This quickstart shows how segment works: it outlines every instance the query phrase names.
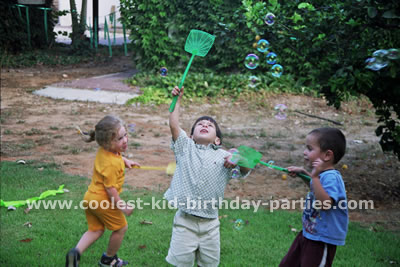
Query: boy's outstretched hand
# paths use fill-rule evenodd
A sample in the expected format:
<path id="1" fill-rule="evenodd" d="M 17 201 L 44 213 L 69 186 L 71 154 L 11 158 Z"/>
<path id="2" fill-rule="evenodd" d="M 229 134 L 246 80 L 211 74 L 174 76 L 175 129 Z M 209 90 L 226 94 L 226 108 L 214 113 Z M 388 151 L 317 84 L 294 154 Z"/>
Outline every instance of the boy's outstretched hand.
<path id="1" fill-rule="evenodd" d="M 233 168 L 237 166 L 237 164 L 233 163 L 230 160 L 232 156 L 233 155 L 230 155 L 223 158 L 225 159 L 224 166 L 226 168 Z"/>

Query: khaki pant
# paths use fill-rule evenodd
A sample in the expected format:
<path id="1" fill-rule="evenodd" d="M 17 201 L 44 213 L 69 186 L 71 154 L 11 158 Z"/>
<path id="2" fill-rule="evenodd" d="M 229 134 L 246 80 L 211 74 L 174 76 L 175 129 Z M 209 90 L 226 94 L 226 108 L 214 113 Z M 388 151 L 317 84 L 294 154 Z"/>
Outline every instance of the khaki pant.
<path id="1" fill-rule="evenodd" d="M 174 218 L 173 228 L 170 246 L 166 260 L 171 264 L 180 267 L 193 266 L 195 259 L 199 266 L 205 267 L 208 266 L 218 266 L 220 258 L 220 236 L 219 227 L 220 223 L 218 219 L 210 219 L 197 217 L 178 210 Z"/>

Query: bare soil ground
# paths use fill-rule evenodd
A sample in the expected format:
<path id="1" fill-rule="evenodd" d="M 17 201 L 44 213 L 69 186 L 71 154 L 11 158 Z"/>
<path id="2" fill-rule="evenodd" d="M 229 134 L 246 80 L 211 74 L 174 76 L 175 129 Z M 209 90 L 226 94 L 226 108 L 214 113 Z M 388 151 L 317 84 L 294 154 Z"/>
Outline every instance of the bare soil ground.
<path id="1" fill-rule="evenodd" d="M 372 105 L 366 99 L 345 103 L 339 111 L 326 105 L 324 99 L 294 95 L 267 95 L 266 97 L 233 102 L 229 99 L 220 99 L 218 104 L 205 103 L 201 104 L 188 102 L 182 109 L 181 126 L 188 132 L 194 120 L 201 115 L 211 115 L 218 121 L 225 137 L 224 144 L 227 149 L 241 145 L 247 145 L 255 148 L 264 155 L 263 161 L 273 160 L 278 166 L 302 165 L 302 155 L 306 133 L 315 128 L 325 126 L 337 126 L 327 121 L 302 115 L 295 110 L 342 122 L 344 126 L 338 126 L 346 135 L 348 143 L 347 154 L 337 166 L 344 178 L 349 200 L 374 200 L 374 209 L 363 210 L 357 209 L 350 212 L 350 220 L 366 223 L 376 222 L 381 223 L 390 228 L 400 228 L 400 162 L 392 155 L 382 153 L 374 132 L 377 125 Z M 64 172 L 86 176 L 90 179 L 97 145 L 84 143 L 73 127 L 77 125 L 86 130 L 92 129 L 98 120 L 108 113 L 118 114 L 128 124 L 135 124 L 135 132 L 130 132 L 129 149 L 125 155 L 144 165 L 166 166 L 175 159 L 170 148 L 170 134 L 168 124 L 168 106 L 124 106 L 85 102 L 74 102 L 55 100 L 34 95 L 32 91 L 54 83 L 122 71 L 133 67 L 129 59 L 121 57 L 103 64 L 84 64 L 66 67 L 39 67 L 23 69 L 1 69 L 1 160 L 15 161 L 19 159 L 52 162 L 59 164 Z M 300 179 L 289 178 L 283 181 L 281 172 L 258 166 L 245 180 L 232 180 L 226 188 L 225 196 L 231 198 L 238 196 L 243 199 L 261 200 L 282 199 L 296 200 L 305 196 L 307 188 Z M 171 178 L 163 172 L 133 169 L 126 172 L 126 182 L 132 187 L 163 192 L 168 188 Z M 276 120 L 274 106 L 280 103 L 285 104 L 288 108 L 286 120 Z"/>

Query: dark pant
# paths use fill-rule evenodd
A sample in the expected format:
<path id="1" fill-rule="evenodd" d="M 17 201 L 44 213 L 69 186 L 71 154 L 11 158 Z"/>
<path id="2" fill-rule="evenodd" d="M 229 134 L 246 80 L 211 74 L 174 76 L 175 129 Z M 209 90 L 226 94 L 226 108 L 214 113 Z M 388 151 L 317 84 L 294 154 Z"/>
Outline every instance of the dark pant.
<path id="1" fill-rule="evenodd" d="M 323 242 L 310 240 L 304 237 L 302 231 L 297 235 L 288 252 L 282 260 L 279 266 L 282 267 L 314 267 L 325 266 L 329 267 L 332 266 L 333 261 L 336 251 L 336 245 L 328 244 Z"/>

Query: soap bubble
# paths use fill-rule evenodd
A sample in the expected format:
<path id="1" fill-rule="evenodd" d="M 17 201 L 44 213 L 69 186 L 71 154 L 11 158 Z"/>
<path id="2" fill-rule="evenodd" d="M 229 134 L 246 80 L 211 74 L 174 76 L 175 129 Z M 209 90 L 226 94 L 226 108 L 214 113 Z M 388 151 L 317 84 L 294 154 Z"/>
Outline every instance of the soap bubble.
<path id="1" fill-rule="evenodd" d="M 233 168 L 231 171 L 231 177 L 232 179 L 236 179 L 240 178 L 241 174 L 240 175 L 240 170 L 236 169 L 238 168 Z"/>
<path id="2" fill-rule="evenodd" d="M 388 50 L 387 58 L 392 59 L 390 60 L 395 60 L 399 58 L 399 53 L 398 49 L 393 48 Z"/>
<path id="3" fill-rule="evenodd" d="M 381 70 L 379 69 L 383 68 L 379 65 L 375 64 L 376 62 L 376 58 L 372 57 L 373 58 L 369 58 L 364 62 L 366 63 L 366 67 L 364 67 L 375 71 Z"/>
<path id="4" fill-rule="evenodd" d="M 136 124 L 132 123 L 133 124 L 128 124 L 128 131 L 131 132 L 135 132 L 135 128 Z"/>
<path id="5" fill-rule="evenodd" d="M 364 62 L 367 64 L 365 68 L 372 69 L 370 70 L 377 71 L 387 66 L 389 62 L 387 61 L 382 60 L 382 58 L 381 57 L 375 58 L 377 57 L 371 57 L 373 58 L 369 58 Z"/>
<path id="6" fill-rule="evenodd" d="M 257 67 L 259 63 L 259 57 L 257 55 L 253 54 L 248 54 L 245 59 L 245 63 L 244 61 L 245 66 L 249 69 L 253 69 L 257 68 Z"/>
<path id="7" fill-rule="evenodd" d="M 277 60 L 277 56 L 276 53 L 272 52 L 269 52 L 266 57 L 266 60 L 268 64 L 273 65 L 275 64 Z"/>
<path id="8" fill-rule="evenodd" d="M 386 59 L 386 58 L 389 53 L 387 50 L 381 49 L 379 50 L 378 50 L 374 52 L 373 52 L 372 56 L 378 59 L 382 59 L 382 60 Z"/>
<path id="9" fill-rule="evenodd" d="M 242 219 L 237 219 L 234 223 L 234 228 L 237 230 L 241 230 L 244 226 L 245 223 L 244 222 Z"/>
<path id="10" fill-rule="evenodd" d="M 257 42 L 257 50 L 262 53 L 267 52 L 268 49 L 270 44 L 269 43 L 267 40 L 263 39 L 262 39 Z"/>
<path id="11" fill-rule="evenodd" d="M 275 22 L 275 15 L 273 13 L 269 13 L 265 16 L 264 21 L 268 26 L 272 26 Z"/>
<path id="12" fill-rule="evenodd" d="M 255 88 L 259 85 L 261 81 L 260 78 L 259 78 L 256 76 L 250 76 L 249 78 L 249 82 L 248 86 L 251 88 Z"/>
<path id="13" fill-rule="evenodd" d="M 277 64 L 276 64 L 272 66 L 271 69 L 272 73 L 271 74 L 275 77 L 279 78 L 282 75 L 283 71 L 283 67 L 281 65 Z"/>
<path id="14" fill-rule="evenodd" d="M 160 75 L 164 77 L 167 76 L 168 73 L 168 69 L 166 67 L 162 67 L 160 70 Z"/>
<path id="15" fill-rule="evenodd" d="M 286 119 L 287 116 L 286 113 L 287 106 L 283 104 L 278 104 L 274 107 L 275 113 L 276 111 L 275 118 L 279 120 L 283 120 Z"/>

